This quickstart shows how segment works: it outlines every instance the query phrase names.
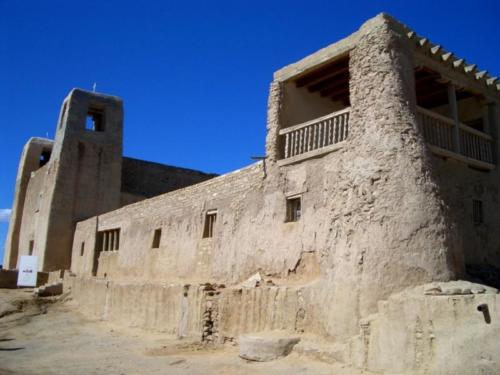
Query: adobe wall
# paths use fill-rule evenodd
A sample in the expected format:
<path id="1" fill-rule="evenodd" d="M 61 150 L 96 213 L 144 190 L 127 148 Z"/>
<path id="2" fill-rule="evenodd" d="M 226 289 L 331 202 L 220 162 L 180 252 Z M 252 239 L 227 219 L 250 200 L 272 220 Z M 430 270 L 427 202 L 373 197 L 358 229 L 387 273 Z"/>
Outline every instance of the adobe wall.
<path id="1" fill-rule="evenodd" d="M 44 262 L 45 256 L 45 249 L 44 245 L 46 241 L 49 214 L 50 210 L 50 200 L 47 194 L 55 179 L 55 174 L 54 170 L 49 163 L 32 173 L 27 187 L 20 229 L 19 242 L 19 255 L 29 255 L 30 241 L 33 245 L 33 250 L 32 255 L 38 256 L 38 264 L 40 269 Z"/>
<path id="2" fill-rule="evenodd" d="M 171 166 L 161 164 L 127 157 L 123 157 L 122 164 L 122 173 L 121 188 L 122 194 L 133 195 L 143 199 L 152 197 L 174 190 L 207 180 L 217 175 L 190 169 Z"/>
<path id="3" fill-rule="evenodd" d="M 48 139 L 38 138 L 31 138 L 26 144 L 23 149 L 19 164 L 15 188 L 15 192 L 10 222 L 5 245 L 5 252 L 4 256 L 3 267 L 7 269 L 13 269 L 17 267 L 20 232 L 27 191 L 32 172 L 40 168 L 40 158 L 43 152 L 51 152 L 53 145 L 53 141 Z"/>
<path id="4" fill-rule="evenodd" d="M 461 248 L 463 249 L 465 264 L 468 275 L 489 285 L 500 287 L 500 234 L 497 227 L 500 222 L 500 173 L 497 168 L 490 172 L 475 170 L 450 159 L 446 160 L 435 158 L 434 165 L 434 170 L 439 181 L 441 195 L 445 203 L 450 208 L 450 214 L 457 226 L 457 231 L 462 234 Z M 473 220 L 472 203 L 473 199 L 482 201 L 484 222 L 480 224 L 474 224 Z"/>
<path id="5" fill-rule="evenodd" d="M 146 280 L 151 281 L 179 279 L 221 280 L 230 278 L 234 282 L 241 278 L 241 274 L 252 272 L 254 268 L 240 272 L 231 272 L 233 261 L 227 256 L 249 256 L 245 253 L 237 255 L 236 249 L 240 246 L 241 241 L 252 241 L 254 236 L 246 230 L 252 227 L 249 221 L 259 219 L 254 217 L 263 203 L 261 189 L 264 174 L 260 163 L 238 171 L 137 203 L 122 208 L 98 217 L 98 230 L 120 228 L 120 249 L 116 252 L 101 253 L 99 265 L 99 275 L 106 274 L 116 280 Z M 210 209 L 218 209 L 216 235 L 212 238 L 202 238 L 205 212 Z M 153 231 L 162 228 L 161 242 L 159 249 L 152 249 Z M 78 224 L 75 238 L 82 233 L 93 233 L 90 225 L 86 221 Z M 72 267 L 79 267 L 80 260 L 77 256 L 79 244 L 75 241 Z M 234 263 L 243 266 L 244 261 L 236 261 Z"/>
<path id="6" fill-rule="evenodd" d="M 386 301 L 381 301 L 377 312 L 361 322 L 360 334 L 352 339 L 346 349 L 345 360 L 358 367 L 386 374 L 441 374 L 446 375 L 498 374 L 500 366 L 497 359 L 500 355 L 498 340 L 500 333 L 500 322 L 498 318 L 500 311 L 500 300 L 498 290 L 463 281 L 435 283 L 410 289 L 392 296 Z"/>

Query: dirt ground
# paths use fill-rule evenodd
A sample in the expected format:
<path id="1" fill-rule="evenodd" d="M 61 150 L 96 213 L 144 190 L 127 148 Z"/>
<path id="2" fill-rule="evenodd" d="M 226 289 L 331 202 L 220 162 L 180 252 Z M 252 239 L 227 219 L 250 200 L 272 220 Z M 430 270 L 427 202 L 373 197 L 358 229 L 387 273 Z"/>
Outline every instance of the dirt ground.
<path id="1" fill-rule="evenodd" d="M 52 298 L 36 299 L 32 298 L 32 291 L 27 289 L 17 290 L 0 289 L 0 375 L 20 374 L 24 375 L 37 374 L 92 374 L 123 375 L 136 374 L 146 375 L 153 374 L 188 374 L 192 375 L 203 374 L 321 374 L 356 375 L 369 373 L 348 368 L 343 365 L 322 362 L 293 353 L 287 357 L 279 360 L 264 363 L 247 361 L 238 357 L 238 348 L 228 345 L 217 347 L 206 347 L 196 343 L 183 342 L 162 334 L 146 332 L 142 330 L 119 327 L 106 322 L 88 319 L 79 313 L 76 304 L 69 298 Z"/>

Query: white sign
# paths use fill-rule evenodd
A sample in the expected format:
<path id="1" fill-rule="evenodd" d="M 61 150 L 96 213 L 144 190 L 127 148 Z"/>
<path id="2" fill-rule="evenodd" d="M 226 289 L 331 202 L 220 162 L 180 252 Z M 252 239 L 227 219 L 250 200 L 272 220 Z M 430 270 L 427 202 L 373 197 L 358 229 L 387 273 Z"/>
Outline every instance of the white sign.
<path id="1" fill-rule="evenodd" d="M 21 256 L 20 261 L 18 275 L 17 286 L 21 286 L 36 287 L 37 280 L 38 264 L 38 256 Z"/>

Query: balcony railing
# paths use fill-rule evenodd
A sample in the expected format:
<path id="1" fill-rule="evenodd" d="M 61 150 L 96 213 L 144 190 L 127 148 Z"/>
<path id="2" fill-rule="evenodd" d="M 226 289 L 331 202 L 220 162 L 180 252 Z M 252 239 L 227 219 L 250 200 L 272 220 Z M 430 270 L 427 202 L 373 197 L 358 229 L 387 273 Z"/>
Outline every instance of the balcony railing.
<path id="1" fill-rule="evenodd" d="M 494 169 L 493 144 L 493 137 L 459 122 L 458 131 L 456 131 L 454 120 L 418 106 L 417 111 L 418 120 L 422 128 L 424 137 L 434 153 L 442 156 L 454 158 L 470 165 L 485 169 Z M 349 134 L 349 119 L 350 107 L 307 122 L 279 130 L 283 149 L 283 160 L 279 161 L 282 165 L 292 163 L 339 149 L 347 138 Z"/>
<path id="2" fill-rule="evenodd" d="M 282 143 L 284 146 L 283 155 L 284 159 L 291 159 L 290 162 L 303 158 L 315 156 L 332 151 L 337 148 L 339 143 L 343 142 L 348 137 L 349 131 L 349 115 L 350 107 L 301 124 L 300 124 L 280 130 L 279 134 L 282 138 Z"/>
<path id="3" fill-rule="evenodd" d="M 459 127 L 458 135 L 455 135 L 455 124 L 452 119 L 420 107 L 418 107 L 417 111 L 419 123 L 421 124 L 426 142 L 430 144 L 433 152 L 449 157 L 453 157 L 469 164 L 488 169 L 492 169 L 494 164 L 493 153 L 493 139 L 490 135 L 474 129 L 460 122 Z M 454 139 L 458 136 L 458 140 Z"/>

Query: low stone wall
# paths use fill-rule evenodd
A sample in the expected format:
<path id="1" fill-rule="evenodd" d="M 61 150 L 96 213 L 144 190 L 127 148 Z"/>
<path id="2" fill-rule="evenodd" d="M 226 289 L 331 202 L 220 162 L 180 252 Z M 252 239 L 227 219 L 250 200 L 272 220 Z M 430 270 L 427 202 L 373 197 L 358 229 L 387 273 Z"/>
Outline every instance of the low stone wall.
<path id="1" fill-rule="evenodd" d="M 163 284 L 150 284 L 146 283 L 134 284 L 118 283 L 102 279 L 65 276 L 64 281 L 65 291 L 70 291 L 74 299 L 79 303 L 81 313 L 104 320 L 109 320 L 124 326 L 140 328 L 175 335 L 181 338 L 187 338 L 201 340 L 202 336 L 202 305 L 204 301 L 204 286 L 198 286 Z"/>
<path id="2" fill-rule="evenodd" d="M 299 333 L 309 333 L 326 336 L 325 322 L 322 315 L 324 309 L 319 309 L 324 300 L 316 285 L 302 286 L 261 286 L 253 288 L 239 287 L 230 287 L 214 284 L 197 284 L 123 283 L 99 278 L 73 277 L 65 275 L 64 281 L 65 291 L 69 290 L 85 315 L 112 321 L 121 325 L 168 333 L 178 337 L 210 342 L 236 341 L 240 334 L 268 330 L 282 330 Z"/>

